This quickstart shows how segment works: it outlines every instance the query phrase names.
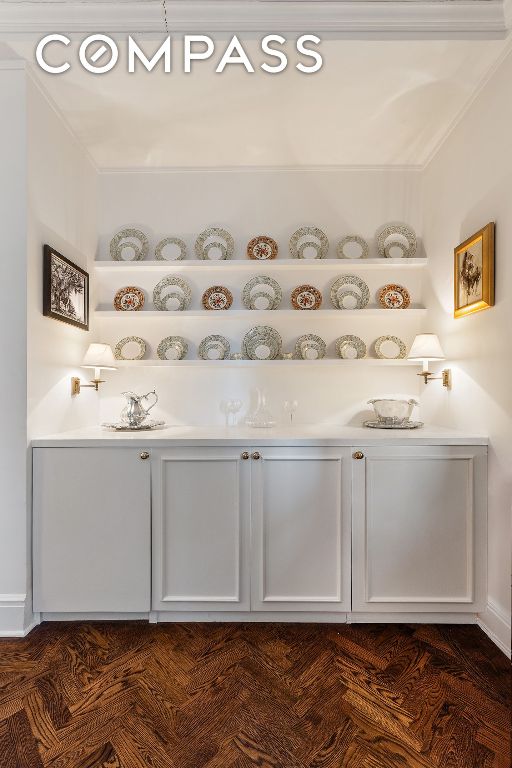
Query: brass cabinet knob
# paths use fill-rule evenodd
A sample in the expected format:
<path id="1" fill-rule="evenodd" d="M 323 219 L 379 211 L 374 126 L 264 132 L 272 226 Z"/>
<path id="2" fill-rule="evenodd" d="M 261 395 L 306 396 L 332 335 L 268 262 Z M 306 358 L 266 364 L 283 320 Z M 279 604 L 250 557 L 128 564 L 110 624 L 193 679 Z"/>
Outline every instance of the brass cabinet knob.
<path id="1" fill-rule="evenodd" d="M 252 453 L 252 459 L 257 460 L 259 460 L 261 456 L 261 454 L 257 451 L 256 451 Z"/>
<path id="2" fill-rule="evenodd" d="M 244 451 L 243 453 L 242 451 L 241 458 L 243 460 L 248 460 L 250 456 L 250 455 L 248 451 Z"/>
<path id="3" fill-rule="evenodd" d="M 148 459 L 150 455 L 149 452 L 146 451 L 142 451 L 140 454 L 140 459 L 142 460 L 146 460 Z"/>
<path id="4" fill-rule="evenodd" d="M 352 455 L 353 458 L 357 460 L 363 459 L 364 458 L 364 454 L 360 451 L 355 451 Z"/>

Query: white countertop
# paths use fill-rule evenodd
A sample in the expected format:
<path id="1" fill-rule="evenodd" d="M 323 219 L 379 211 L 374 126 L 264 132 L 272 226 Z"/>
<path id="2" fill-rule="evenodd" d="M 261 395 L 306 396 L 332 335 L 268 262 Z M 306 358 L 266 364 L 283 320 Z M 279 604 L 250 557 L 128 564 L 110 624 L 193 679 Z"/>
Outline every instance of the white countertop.
<path id="1" fill-rule="evenodd" d="M 138 444 L 146 446 L 215 445 L 222 444 L 251 446 L 284 445 L 351 446 L 377 445 L 404 443 L 408 445 L 488 445 L 488 439 L 485 435 L 472 432 L 465 432 L 427 425 L 419 429 L 407 430 L 372 429 L 362 427 L 327 425 L 296 425 L 292 427 L 279 426 L 271 429 L 257 429 L 245 427 L 228 428 L 216 426 L 207 427 L 171 426 L 140 432 L 116 432 L 97 427 L 64 432 L 32 440 L 32 447 L 95 447 L 113 445 L 120 447 L 131 447 Z"/>

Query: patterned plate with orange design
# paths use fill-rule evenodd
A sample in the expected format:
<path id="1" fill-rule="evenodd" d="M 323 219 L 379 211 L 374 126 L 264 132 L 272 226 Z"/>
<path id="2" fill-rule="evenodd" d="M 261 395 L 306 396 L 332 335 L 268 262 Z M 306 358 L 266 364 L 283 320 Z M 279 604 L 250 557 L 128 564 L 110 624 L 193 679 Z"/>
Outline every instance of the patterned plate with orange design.
<path id="1" fill-rule="evenodd" d="M 247 254 L 250 259 L 261 260 L 276 259 L 278 251 L 278 246 L 275 240 L 268 236 L 259 235 L 251 239 L 247 246 Z"/>
<path id="2" fill-rule="evenodd" d="M 301 310 L 315 310 L 319 309 L 322 303 L 322 295 L 318 289 L 311 285 L 305 284 L 294 289 L 291 295 L 291 302 L 294 309 Z"/>
<path id="3" fill-rule="evenodd" d="M 120 289 L 116 292 L 114 299 L 114 308 L 118 311 L 137 311 L 142 309 L 144 305 L 145 299 L 143 291 L 136 287 L 132 286 L 128 286 Z"/>
<path id="4" fill-rule="evenodd" d="M 212 286 L 205 291 L 202 297 L 202 304 L 205 310 L 226 310 L 230 308 L 233 301 L 233 297 L 229 289 L 223 286 Z"/>
<path id="5" fill-rule="evenodd" d="M 410 304 L 410 295 L 406 288 L 397 284 L 387 284 L 379 291 L 379 303 L 383 308 L 400 309 L 406 309 Z"/>

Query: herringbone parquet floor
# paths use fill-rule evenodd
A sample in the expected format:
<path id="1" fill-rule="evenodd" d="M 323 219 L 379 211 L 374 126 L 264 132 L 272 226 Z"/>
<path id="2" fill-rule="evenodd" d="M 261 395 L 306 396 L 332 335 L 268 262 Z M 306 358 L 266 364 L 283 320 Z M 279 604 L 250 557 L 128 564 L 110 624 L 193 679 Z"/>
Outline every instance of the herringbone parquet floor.
<path id="1" fill-rule="evenodd" d="M 229 624 L 154 625 L 115 622 L 43 624 L 24 639 L 0 640 L 0 768 L 325 768 L 509 768 L 510 703 L 510 664 L 478 628 L 458 626 Z"/>

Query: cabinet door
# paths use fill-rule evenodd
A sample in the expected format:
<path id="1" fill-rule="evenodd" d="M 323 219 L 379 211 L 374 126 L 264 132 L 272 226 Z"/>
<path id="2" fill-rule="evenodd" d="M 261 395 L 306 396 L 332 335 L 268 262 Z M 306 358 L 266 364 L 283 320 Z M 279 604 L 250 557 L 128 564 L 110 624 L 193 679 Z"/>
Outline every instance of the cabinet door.
<path id="1" fill-rule="evenodd" d="M 473 612 L 483 607 L 485 593 L 486 545 L 486 448 L 460 446 L 452 447 L 388 447 L 362 449 L 365 459 L 353 461 L 353 610 L 376 611 L 456 611 Z"/>
<path id="2" fill-rule="evenodd" d="M 141 460 L 139 450 L 118 448 L 34 448 L 33 478 L 34 518 L 33 549 L 34 556 L 33 579 L 34 610 L 40 612 L 145 612 L 150 609 L 150 462 Z"/>
<path id="3" fill-rule="evenodd" d="M 249 610 L 248 563 L 248 540 L 250 461 L 241 459 L 241 449 L 220 447 L 208 448 L 178 448 L 153 452 L 153 610 L 189 610 Z"/>
<path id="4" fill-rule="evenodd" d="M 256 610 L 275 611 L 299 611 L 303 610 L 340 611 L 350 610 L 350 468 L 349 451 L 327 448 L 256 448 L 262 457 L 251 461 L 252 483 L 252 608 Z"/>

